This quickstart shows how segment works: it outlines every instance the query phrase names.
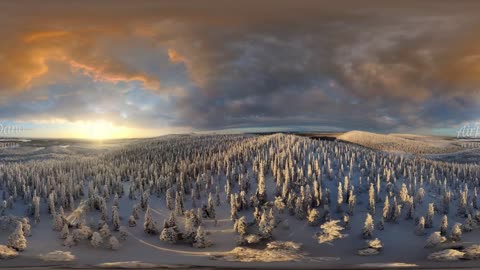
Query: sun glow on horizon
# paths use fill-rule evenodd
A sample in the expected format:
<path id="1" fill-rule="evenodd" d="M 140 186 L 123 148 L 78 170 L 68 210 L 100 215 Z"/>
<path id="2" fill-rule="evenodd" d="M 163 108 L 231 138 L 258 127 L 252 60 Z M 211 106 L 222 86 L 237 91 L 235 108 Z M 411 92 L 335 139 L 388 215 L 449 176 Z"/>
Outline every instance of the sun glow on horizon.
<path id="1" fill-rule="evenodd" d="M 133 136 L 134 130 L 130 128 L 122 126 L 116 126 L 111 122 L 103 120 L 98 120 L 94 121 L 79 121 L 74 123 L 72 128 L 69 133 L 69 137 L 79 138 L 83 139 L 102 140 L 111 139 L 128 138 Z"/>

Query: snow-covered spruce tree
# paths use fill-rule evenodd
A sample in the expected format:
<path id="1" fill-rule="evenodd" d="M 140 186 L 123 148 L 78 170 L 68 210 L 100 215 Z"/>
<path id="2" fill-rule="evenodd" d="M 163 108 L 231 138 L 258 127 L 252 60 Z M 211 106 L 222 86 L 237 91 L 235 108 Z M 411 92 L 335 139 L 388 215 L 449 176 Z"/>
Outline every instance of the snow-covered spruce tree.
<path id="1" fill-rule="evenodd" d="M 175 198 L 175 214 L 178 216 L 183 216 L 185 210 L 184 209 L 183 197 L 180 192 L 177 192 Z"/>
<path id="2" fill-rule="evenodd" d="M 100 228 L 99 233 L 101 234 L 102 238 L 107 239 L 111 236 L 111 233 L 109 228 L 107 224 L 105 224 Z"/>
<path id="3" fill-rule="evenodd" d="M 236 202 L 234 196 L 231 196 L 230 201 L 230 218 L 233 222 L 234 221 L 238 218 Z"/>
<path id="4" fill-rule="evenodd" d="M 442 217 L 440 229 L 440 233 L 442 236 L 446 236 L 447 235 L 448 223 L 448 219 L 447 215 L 445 215 Z"/>
<path id="5" fill-rule="evenodd" d="M 302 200 L 301 197 L 297 197 L 296 199 L 295 208 L 295 214 L 296 218 L 301 220 L 305 219 L 306 213 L 305 215 L 304 205 Z"/>
<path id="6" fill-rule="evenodd" d="M 147 205 L 147 207 L 144 218 L 144 232 L 147 234 L 157 235 L 159 231 L 158 228 L 157 224 L 153 219 L 150 212 L 150 209 Z"/>
<path id="7" fill-rule="evenodd" d="M 413 198 L 414 197 L 410 196 L 405 204 L 406 211 L 405 215 L 405 219 L 408 220 L 413 219 L 414 215 L 415 215 L 414 202 Z"/>
<path id="8" fill-rule="evenodd" d="M 422 204 L 425 196 L 425 191 L 423 187 L 420 187 L 417 191 L 415 198 L 416 203 L 421 204 Z"/>
<path id="9" fill-rule="evenodd" d="M 192 223 L 194 227 L 198 227 L 201 223 L 201 221 L 198 216 L 192 208 L 189 212 L 190 212 L 190 220 Z"/>
<path id="10" fill-rule="evenodd" d="M 366 241 L 367 249 L 372 249 L 378 252 L 379 251 L 383 249 L 383 245 L 381 241 L 377 238 L 374 238 L 376 239 Z"/>
<path id="11" fill-rule="evenodd" d="M 34 219 L 36 224 L 38 224 L 40 221 L 40 197 L 36 196 L 34 196 L 32 202 L 34 210 Z"/>
<path id="12" fill-rule="evenodd" d="M 402 183 L 402 184 L 399 194 L 400 202 L 402 203 L 404 203 L 408 202 L 410 196 L 409 196 L 407 187 L 405 183 Z"/>
<path id="13" fill-rule="evenodd" d="M 389 217 L 390 211 L 390 207 L 388 195 L 387 195 L 384 201 L 384 205 L 382 215 L 383 219 L 388 221 L 389 219 L 390 221 L 390 215 Z"/>
<path id="14" fill-rule="evenodd" d="M 462 217 L 466 217 L 467 211 L 467 191 L 460 191 L 459 198 L 458 210 L 457 212 L 458 216 Z"/>
<path id="15" fill-rule="evenodd" d="M 149 197 L 150 195 L 149 191 L 144 191 L 141 193 L 140 202 L 140 207 L 145 210 L 148 208 Z"/>
<path id="16" fill-rule="evenodd" d="M 317 209 L 315 207 L 308 212 L 308 215 L 307 220 L 310 226 L 314 226 L 318 225 L 319 219 L 320 219 L 320 215 Z"/>
<path id="17" fill-rule="evenodd" d="M 196 216 L 199 221 L 200 224 L 202 221 L 202 210 L 201 208 L 197 208 L 197 212 Z"/>
<path id="18" fill-rule="evenodd" d="M 195 221 L 196 216 L 192 210 L 189 210 L 185 212 L 185 219 L 183 236 L 182 239 L 188 242 L 193 243 L 197 225 Z M 168 227 L 168 223 L 165 223 L 164 227 Z"/>
<path id="19" fill-rule="evenodd" d="M 107 204 L 104 198 L 100 198 L 99 204 L 100 204 L 101 219 L 106 222 L 107 222 L 108 218 L 108 211 Z"/>
<path id="20" fill-rule="evenodd" d="M 136 221 L 137 220 L 140 218 L 139 211 L 140 213 L 140 207 L 137 203 L 132 209 L 132 215 Z"/>
<path id="21" fill-rule="evenodd" d="M 215 205 L 213 199 L 212 193 L 209 193 L 208 200 L 208 208 L 207 213 L 208 211 L 208 217 L 211 218 L 215 218 L 216 216 L 215 209 Z"/>
<path id="22" fill-rule="evenodd" d="M 175 227 L 164 227 L 161 232 L 159 237 L 161 241 L 166 242 L 170 244 L 174 244 L 177 242 L 178 238 L 178 234 Z"/>
<path id="23" fill-rule="evenodd" d="M 133 215 L 132 214 L 129 218 L 128 223 L 129 227 L 135 227 L 136 225 L 136 221 Z"/>
<path id="24" fill-rule="evenodd" d="M 334 240 L 343 238 L 347 235 L 341 233 L 341 231 L 345 229 L 339 225 L 337 224 L 341 221 L 339 220 L 334 220 L 326 222 L 320 226 L 321 230 L 321 232 L 316 234 L 316 237 L 319 243 L 320 244 L 332 242 Z"/>
<path id="25" fill-rule="evenodd" d="M 261 213 L 259 207 L 255 207 L 253 214 L 253 218 L 254 218 L 256 224 L 257 222 L 257 225 L 260 221 L 261 217 Z"/>
<path id="26" fill-rule="evenodd" d="M 130 181 L 130 186 L 128 188 L 128 198 L 131 200 L 136 200 L 137 198 L 137 196 L 135 194 L 135 190 L 136 190 L 134 185 Z"/>
<path id="27" fill-rule="evenodd" d="M 350 194 L 351 193 L 348 200 L 349 210 L 348 212 L 350 216 L 353 216 L 355 211 L 356 197 L 357 196 L 353 194 L 353 190 L 350 190 Z"/>
<path id="28" fill-rule="evenodd" d="M 250 201 L 249 199 L 250 205 L 252 207 L 260 207 L 260 203 L 258 199 L 256 194 L 252 194 L 250 197 Z"/>
<path id="29" fill-rule="evenodd" d="M 226 181 L 225 187 L 225 191 L 226 201 L 229 202 L 231 201 L 231 190 L 230 181 L 228 178 Z M 196 189 L 192 190 L 195 191 L 195 190 Z"/>
<path id="30" fill-rule="evenodd" d="M 81 240 L 85 240 L 89 238 L 93 235 L 93 231 L 86 225 L 82 225 L 75 229 L 73 230 L 71 234 L 72 235 L 75 242 L 80 242 Z"/>
<path id="31" fill-rule="evenodd" d="M 128 196 L 130 200 L 136 200 L 135 189 L 134 185 L 130 184 L 129 187 L 129 192 Z"/>
<path id="32" fill-rule="evenodd" d="M 314 196 L 314 207 L 319 207 L 322 203 L 322 189 L 321 185 L 320 185 L 318 180 L 316 180 L 313 182 Z"/>
<path id="33" fill-rule="evenodd" d="M 425 234 L 425 219 L 422 215 L 419 219 L 419 221 L 415 229 L 415 234 L 420 236 Z"/>
<path id="34" fill-rule="evenodd" d="M 350 184 L 348 176 L 344 176 L 343 188 L 343 192 L 344 202 L 347 203 L 349 198 L 349 193 L 350 189 L 349 191 Z"/>
<path id="35" fill-rule="evenodd" d="M 282 188 L 282 195 L 281 193 L 282 198 L 286 199 L 288 195 L 290 190 L 290 183 L 289 170 L 286 168 L 285 167 L 284 174 L 284 180 Z"/>
<path id="36" fill-rule="evenodd" d="M 175 216 L 173 212 L 170 212 L 169 217 L 165 220 L 164 224 L 164 228 L 167 227 L 174 227 L 178 226 L 176 224 L 176 220 Z"/>
<path id="37" fill-rule="evenodd" d="M 346 230 L 350 229 L 350 216 L 346 214 L 344 214 L 343 217 L 343 225 Z"/>
<path id="38" fill-rule="evenodd" d="M 100 233 L 98 232 L 93 232 L 92 239 L 91 237 L 90 244 L 95 248 L 97 248 L 101 246 L 103 242 L 103 239 Z"/>
<path id="39" fill-rule="evenodd" d="M 375 213 L 375 192 L 373 183 L 370 184 L 369 193 L 368 208 L 370 212 L 371 215 L 374 215 Z"/>
<path id="40" fill-rule="evenodd" d="M 343 195 L 342 183 L 340 182 L 338 183 L 337 200 L 337 204 L 336 209 L 338 213 L 342 212 Z"/>
<path id="41" fill-rule="evenodd" d="M 474 209 L 478 209 L 478 193 L 477 188 L 475 185 L 472 197 L 472 206 Z"/>
<path id="42" fill-rule="evenodd" d="M 209 241 L 206 238 L 205 234 L 201 225 L 197 228 L 196 236 L 195 237 L 195 241 L 193 245 L 193 246 L 197 248 L 205 248 L 210 245 Z"/>
<path id="43" fill-rule="evenodd" d="M 425 228 L 433 228 L 433 223 L 434 209 L 434 205 L 433 203 L 429 203 L 428 208 L 427 214 L 425 220 Z"/>
<path id="44" fill-rule="evenodd" d="M 401 212 L 401 205 L 397 204 L 397 201 L 395 196 L 393 202 L 393 203 L 391 207 L 391 218 L 392 222 L 397 223 L 399 218 L 400 218 Z"/>
<path id="45" fill-rule="evenodd" d="M 105 200 L 109 200 L 110 198 L 110 191 L 108 185 L 105 184 L 103 187 L 103 192 L 102 196 Z"/>
<path id="46" fill-rule="evenodd" d="M 108 241 L 108 248 L 112 250 L 118 250 L 121 246 L 119 242 L 115 236 L 111 236 Z"/>
<path id="47" fill-rule="evenodd" d="M 119 206 L 119 198 L 118 193 L 115 193 L 112 205 L 118 208 Z"/>
<path id="48" fill-rule="evenodd" d="M 448 190 L 446 190 L 443 195 L 442 199 L 443 207 L 443 212 L 444 214 L 448 214 L 449 213 L 451 197 L 451 192 Z"/>
<path id="49" fill-rule="evenodd" d="M 312 207 L 313 203 L 313 198 L 311 189 L 309 184 L 308 183 L 305 187 L 305 191 L 304 204 L 308 207 Z"/>
<path id="50" fill-rule="evenodd" d="M 260 163 L 259 167 L 258 180 L 258 184 L 257 191 L 256 195 L 259 202 L 262 206 L 267 200 L 266 188 L 264 172 L 264 167 L 263 163 Z"/>
<path id="51" fill-rule="evenodd" d="M 464 233 L 465 232 L 470 232 L 475 228 L 477 227 L 476 222 L 475 222 L 470 214 L 468 214 L 467 217 L 464 222 L 462 228 Z"/>
<path id="52" fill-rule="evenodd" d="M 372 216 L 368 212 L 366 218 L 362 232 L 362 235 L 364 239 L 371 239 L 373 235 L 374 226 L 374 222 Z"/>
<path id="53" fill-rule="evenodd" d="M 20 219 L 20 221 L 22 224 L 22 229 L 25 237 L 30 237 L 32 235 L 31 232 L 31 227 L 29 223 L 29 219 L 25 217 L 24 217 Z"/>
<path id="54" fill-rule="evenodd" d="M 68 224 L 64 224 L 62 230 L 60 232 L 60 238 L 62 239 L 66 239 L 67 237 L 70 233 L 69 229 Z"/>
<path id="55" fill-rule="evenodd" d="M 112 221 L 113 229 L 116 231 L 118 231 L 120 227 L 120 218 L 119 216 L 118 207 L 114 205 L 112 207 Z"/>
<path id="56" fill-rule="evenodd" d="M 376 195 L 378 196 L 375 196 L 377 202 L 381 202 L 381 195 L 380 197 L 381 185 L 380 174 L 377 174 L 376 183 Z"/>
<path id="57" fill-rule="evenodd" d="M 64 220 L 60 213 L 56 213 L 52 221 L 52 229 L 55 231 L 61 231 L 64 225 Z"/>
<path id="58" fill-rule="evenodd" d="M 243 236 L 246 235 L 247 229 L 247 225 L 245 216 L 243 216 L 241 217 L 235 221 L 234 226 L 234 232 L 238 233 L 238 234 Z"/>
<path id="59" fill-rule="evenodd" d="M 123 226 L 121 226 L 119 230 L 120 234 L 120 239 L 122 240 L 126 240 L 129 234 L 127 228 Z"/>
<path id="60" fill-rule="evenodd" d="M 270 208 L 268 212 L 268 217 L 267 215 L 269 222 L 270 226 L 273 228 L 277 227 L 276 226 L 276 220 L 274 212 L 274 209 L 272 208 Z"/>
<path id="61" fill-rule="evenodd" d="M 55 196 L 53 192 L 49 194 L 48 199 L 48 213 L 53 217 L 55 217 L 56 213 L 55 204 Z"/>
<path id="62" fill-rule="evenodd" d="M 450 239 L 451 241 L 455 241 L 456 242 L 461 241 L 462 232 L 461 225 L 460 223 L 455 223 L 453 227 L 451 232 Z"/>
<path id="63" fill-rule="evenodd" d="M 296 196 L 295 196 L 292 191 L 291 194 L 290 192 L 286 201 L 286 208 L 288 209 L 288 213 L 291 215 L 293 215 L 295 214 L 295 210 Z"/>
<path id="64" fill-rule="evenodd" d="M 275 208 L 279 211 L 277 212 L 281 214 L 283 213 L 286 206 L 282 198 L 283 197 L 278 196 L 276 197 L 275 198 L 274 204 Z"/>
<path id="65" fill-rule="evenodd" d="M 239 201 L 239 207 L 237 204 L 237 208 L 240 210 L 248 209 L 249 207 L 249 205 L 247 201 L 247 195 L 245 191 L 243 189 L 241 192 L 240 190 Z"/>
<path id="66" fill-rule="evenodd" d="M 443 236 L 439 233 L 441 232 L 435 231 L 437 232 L 433 232 L 427 239 L 425 247 L 428 248 L 432 248 L 437 246 L 442 243 L 446 241 L 446 237 Z"/>
<path id="67" fill-rule="evenodd" d="M 267 213 L 264 211 L 261 217 L 259 224 L 258 224 L 260 235 L 263 239 L 271 239 L 273 235 L 272 236 L 273 228 L 269 221 Z"/>
<path id="68" fill-rule="evenodd" d="M 22 223 L 17 221 L 16 229 L 14 231 L 8 238 L 7 242 L 7 246 L 18 251 L 24 251 L 27 247 L 27 240 L 24 235 Z"/>

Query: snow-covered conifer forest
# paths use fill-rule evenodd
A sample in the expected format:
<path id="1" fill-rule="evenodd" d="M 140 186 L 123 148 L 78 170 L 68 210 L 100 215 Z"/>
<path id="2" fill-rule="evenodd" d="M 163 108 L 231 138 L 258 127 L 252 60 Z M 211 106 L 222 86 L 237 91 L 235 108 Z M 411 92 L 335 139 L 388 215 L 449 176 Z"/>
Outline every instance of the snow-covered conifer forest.
<path id="1" fill-rule="evenodd" d="M 424 266 L 451 264 L 458 266 L 474 265 L 480 256 L 480 212 L 478 198 L 480 168 L 478 164 L 445 162 L 417 154 L 385 152 L 346 142 L 317 140 L 294 135 L 274 134 L 270 135 L 173 135 L 150 139 L 136 140 L 89 154 L 78 154 L 53 158 L 12 161 L 0 163 L 0 258 L 14 257 L 8 260 L 0 260 L 2 266 L 21 266 L 63 264 L 109 266 L 122 264 L 131 266 L 180 265 L 209 266 L 242 266 L 241 262 L 249 266 L 316 267 L 340 267 L 376 263 L 385 265 Z"/>

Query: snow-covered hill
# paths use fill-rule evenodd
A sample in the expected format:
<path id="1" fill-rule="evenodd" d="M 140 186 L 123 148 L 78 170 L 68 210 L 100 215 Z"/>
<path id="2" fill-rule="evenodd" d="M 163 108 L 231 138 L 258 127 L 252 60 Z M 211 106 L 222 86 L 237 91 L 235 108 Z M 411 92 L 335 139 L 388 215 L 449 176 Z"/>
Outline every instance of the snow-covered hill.
<path id="1" fill-rule="evenodd" d="M 381 134 L 362 131 L 350 131 L 338 136 L 337 139 L 343 141 L 357 144 L 376 150 L 401 153 L 422 154 L 445 153 L 449 153 L 463 150 L 463 148 L 452 141 L 439 138 L 434 138 L 429 136 L 425 136 L 408 134 Z"/>

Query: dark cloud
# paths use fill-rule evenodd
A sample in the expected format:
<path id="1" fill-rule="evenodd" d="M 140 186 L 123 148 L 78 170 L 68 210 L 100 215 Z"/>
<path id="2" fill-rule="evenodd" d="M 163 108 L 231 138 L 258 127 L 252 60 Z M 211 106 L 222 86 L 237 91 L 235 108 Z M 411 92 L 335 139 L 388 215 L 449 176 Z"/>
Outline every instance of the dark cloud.
<path id="1" fill-rule="evenodd" d="M 347 129 L 396 130 L 413 130 L 421 128 L 450 127 L 462 121 L 475 120 L 478 114 L 480 61 L 480 41 L 475 33 L 480 21 L 478 12 L 480 3 L 472 1 L 453 2 L 445 1 L 404 1 L 396 3 L 381 1 L 255 1 L 167 1 L 85 1 L 70 3 L 55 1 L 38 2 L 18 1 L 0 3 L 0 22 L 5 25 L 0 32 L 5 41 L 0 46 L 0 57 L 6 65 L 0 66 L 0 91 L 15 96 L 12 100 L 23 105 L 36 95 L 39 80 L 45 88 L 50 87 L 44 78 L 53 76 L 52 62 L 68 65 L 72 72 L 96 82 L 130 86 L 140 84 L 143 89 L 159 96 L 160 101 L 150 104 L 147 109 L 129 104 L 123 92 L 102 94 L 87 87 L 69 88 L 68 93 L 80 92 L 80 97 L 68 94 L 61 103 L 53 95 L 51 90 L 45 92 L 52 107 L 38 107 L 34 113 L 22 117 L 54 117 L 70 119 L 94 118 L 103 113 L 108 119 L 122 124 L 130 121 L 136 125 L 166 125 L 210 129 L 264 127 L 327 126 Z M 14 118 L 22 114 L 17 110 L 4 106 L 0 116 Z M 102 100 L 109 104 L 102 113 L 91 109 L 93 103 L 103 104 Z M 146 104 L 152 97 L 144 97 Z"/>

